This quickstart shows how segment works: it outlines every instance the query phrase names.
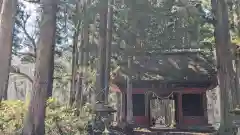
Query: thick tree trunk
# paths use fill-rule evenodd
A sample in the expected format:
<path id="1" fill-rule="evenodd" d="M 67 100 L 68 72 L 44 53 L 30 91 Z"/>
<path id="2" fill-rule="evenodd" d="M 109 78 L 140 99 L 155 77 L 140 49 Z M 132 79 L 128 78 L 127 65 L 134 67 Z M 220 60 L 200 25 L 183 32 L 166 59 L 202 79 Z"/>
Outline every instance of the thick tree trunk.
<path id="1" fill-rule="evenodd" d="M 1 3 L 2 7 L 0 11 L 1 11 L 0 18 L 0 64 L 1 62 L 0 69 L 0 100 L 5 99 L 7 99 L 7 88 L 6 86 L 8 83 L 9 74 L 11 62 L 12 46 L 12 36 L 15 18 L 16 11 L 17 5 L 18 0 L 2 0 Z"/>
<path id="2" fill-rule="evenodd" d="M 96 97 L 97 101 L 104 102 L 104 93 L 106 89 L 105 82 L 105 77 L 106 59 L 106 44 L 107 22 L 108 4 L 108 0 L 103 0 L 101 1 L 100 2 L 100 10 L 99 8 L 100 18 L 99 35 L 98 55 L 97 66 L 96 83 L 96 93 L 97 91 Z"/>
<path id="3" fill-rule="evenodd" d="M 52 90 L 52 72 L 53 68 L 52 64 L 54 59 L 55 34 L 56 28 L 56 19 L 57 5 L 58 1 L 56 0 L 41 0 L 42 10 L 42 18 L 40 28 L 40 33 L 39 42 L 37 50 L 36 68 L 36 72 L 34 81 L 33 92 L 30 103 L 28 108 L 28 112 L 25 119 L 23 131 L 23 135 L 44 135 L 45 131 L 45 126 L 44 122 L 45 118 L 45 110 L 48 91 Z"/>
<path id="4" fill-rule="evenodd" d="M 233 68 L 231 47 L 229 30 L 228 11 L 227 5 L 225 0 L 212 0 L 212 5 L 213 11 L 215 14 L 217 22 L 216 21 L 215 27 L 215 31 L 216 51 L 217 59 L 218 77 L 220 89 L 221 107 L 221 120 L 220 131 L 220 135 L 232 135 L 232 123 L 230 113 L 229 114 L 230 109 L 234 109 L 231 106 L 232 95 L 231 94 L 233 90 L 234 92 L 236 88 L 234 76 L 235 76 L 234 70 Z"/>
<path id="5" fill-rule="evenodd" d="M 106 55 L 106 60 L 105 77 L 105 84 L 106 88 L 105 93 L 105 104 L 108 104 L 109 87 L 110 76 L 111 68 L 110 69 L 111 63 L 111 49 L 112 39 L 112 35 L 113 19 L 113 9 L 112 4 L 113 6 L 113 0 L 109 0 L 108 2 L 108 4 L 109 2 L 108 7 L 109 5 L 108 10 L 107 27 L 107 38 Z"/>

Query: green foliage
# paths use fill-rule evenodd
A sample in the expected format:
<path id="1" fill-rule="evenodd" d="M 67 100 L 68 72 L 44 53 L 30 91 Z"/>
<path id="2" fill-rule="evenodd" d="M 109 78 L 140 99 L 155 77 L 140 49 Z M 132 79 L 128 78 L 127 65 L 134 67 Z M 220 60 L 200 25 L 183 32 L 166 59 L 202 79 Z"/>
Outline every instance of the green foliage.
<path id="1" fill-rule="evenodd" d="M 45 124 L 46 134 L 55 135 L 59 134 L 64 135 L 77 135 L 75 134 L 83 135 L 85 134 L 85 130 L 86 124 L 92 118 L 91 111 L 90 107 L 85 106 L 83 110 L 83 112 L 82 116 L 77 116 L 77 112 L 79 112 L 74 108 L 69 108 L 68 106 L 62 105 L 56 100 L 56 99 L 53 98 L 49 99 L 47 103 L 46 114 Z M 27 111 L 26 106 L 24 102 L 17 100 L 13 100 L 15 101 L 4 101 L 1 103 L 0 110 L 0 133 L 3 134 L 7 134 L 20 133 L 22 128 L 24 115 Z"/>

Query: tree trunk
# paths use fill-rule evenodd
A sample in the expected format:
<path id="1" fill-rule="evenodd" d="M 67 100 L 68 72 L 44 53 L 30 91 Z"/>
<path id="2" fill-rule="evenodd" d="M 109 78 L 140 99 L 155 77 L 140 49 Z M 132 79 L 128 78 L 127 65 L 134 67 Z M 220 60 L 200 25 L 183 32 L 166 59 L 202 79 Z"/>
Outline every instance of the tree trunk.
<path id="1" fill-rule="evenodd" d="M 81 30 L 80 41 L 78 48 L 78 64 L 77 71 L 78 69 L 77 76 L 76 88 L 75 103 L 75 107 L 78 107 L 80 104 L 82 97 L 82 78 L 83 74 L 82 70 L 83 64 L 83 30 Z"/>
<path id="2" fill-rule="evenodd" d="M 105 82 L 105 77 L 106 59 L 106 41 L 107 21 L 108 4 L 108 0 L 103 0 L 101 1 L 100 2 L 100 7 L 99 11 L 100 17 L 99 36 L 98 54 L 97 66 L 96 83 L 96 90 L 97 94 L 96 95 L 97 101 L 104 102 L 104 93 L 106 89 Z"/>
<path id="3" fill-rule="evenodd" d="M 220 135 L 232 135 L 232 123 L 230 113 L 229 114 L 230 109 L 234 109 L 231 106 L 232 95 L 231 94 L 233 90 L 234 92 L 236 88 L 234 76 L 235 76 L 234 70 L 233 68 L 231 47 L 229 30 L 228 11 L 227 5 L 225 0 L 212 0 L 212 5 L 213 11 L 215 14 L 217 22 L 216 22 L 215 26 L 215 30 L 216 52 L 217 59 L 218 77 L 220 90 L 221 106 L 221 120 L 220 131 Z"/>
<path id="4" fill-rule="evenodd" d="M 82 90 L 83 90 L 82 97 L 81 105 L 83 105 L 86 101 L 85 98 L 86 100 L 86 95 L 83 94 L 83 93 L 87 93 L 84 91 L 87 91 L 87 72 L 89 57 L 89 47 L 88 49 L 89 45 L 89 18 L 87 14 L 87 9 L 89 5 L 89 1 L 87 0 L 85 0 L 83 4 L 84 18 L 83 35 L 83 65 L 82 69 L 83 73 L 82 84 Z M 80 107 L 81 109 L 82 107 L 80 105 Z"/>
<path id="5" fill-rule="evenodd" d="M 2 0 L 1 3 L 2 7 L 0 11 L 1 11 L 0 18 L 0 64 L 1 62 L 0 69 L 0 100 L 5 99 L 7 99 L 7 89 L 6 84 L 8 84 L 9 73 L 10 69 L 11 62 L 12 46 L 12 36 L 15 19 L 15 17 L 17 6 L 18 1 L 16 0 Z"/>
<path id="6" fill-rule="evenodd" d="M 236 71 L 236 83 L 237 95 L 236 93 L 237 97 L 237 104 L 239 108 L 240 102 L 240 56 L 239 52 L 237 52 L 236 57 L 235 63 Z"/>
<path id="7" fill-rule="evenodd" d="M 88 5 L 87 0 L 83 0 L 85 1 L 82 1 L 81 5 L 84 17 L 83 23 L 82 36 L 82 43 L 80 49 L 81 54 L 79 55 L 81 56 L 80 63 L 81 68 L 80 75 L 81 79 L 78 80 L 82 82 L 78 82 L 82 85 L 78 86 L 82 88 L 79 88 L 78 99 L 76 99 L 76 107 L 79 109 L 81 109 L 83 104 L 84 95 L 83 94 L 86 89 L 85 90 L 87 83 L 86 85 L 87 81 L 87 69 L 89 56 L 87 46 L 88 48 L 89 40 L 89 23 L 88 18 L 89 18 L 86 13 L 87 13 L 87 7 Z"/>
<path id="8" fill-rule="evenodd" d="M 236 61 L 235 65 L 236 69 L 236 80 L 237 96 L 237 104 L 240 105 L 240 53 L 238 48 L 236 51 Z M 235 10 L 237 21 L 236 23 L 237 27 L 236 26 L 237 30 L 238 38 L 240 38 L 240 1 L 238 0 L 236 1 L 235 2 Z"/>
<path id="9" fill-rule="evenodd" d="M 1 0 L 0 3 L 0 12 L 1 12 L 3 0 Z"/>
<path id="10" fill-rule="evenodd" d="M 105 84 L 106 88 L 105 93 L 105 104 L 108 104 L 109 87 L 110 76 L 111 68 L 111 49 L 112 39 L 112 35 L 113 19 L 113 9 L 112 4 L 113 6 L 113 0 L 109 0 L 108 3 L 109 3 L 108 6 L 109 6 L 108 8 L 107 25 L 107 38 L 106 55 L 106 60 L 105 77 Z"/>
<path id="11" fill-rule="evenodd" d="M 56 19 L 57 5 L 58 1 L 56 0 L 41 0 L 42 10 L 42 18 L 40 28 L 40 33 L 39 42 L 37 50 L 36 69 L 35 80 L 34 78 L 33 92 L 26 117 L 24 122 L 23 135 L 44 135 L 45 131 L 45 126 L 44 122 L 45 118 L 45 110 L 48 91 L 52 90 L 52 72 L 53 68 L 52 64 L 54 59 L 54 54 L 56 23 Z"/>
<path id="12" fill-rule="evenodd" d="M 77 24 L 76 29 L 74 33 L 73 40 L 73 44 L 72 59 L 72 77 L 70 90 L 69 105 L 72 106 L 75 100 L 76 88 L 76 84 L 77 72 L 78 56 L 77 46 L 78 44 L 78 39 L 80 31 L 80 21 L 78 21 Z"/>

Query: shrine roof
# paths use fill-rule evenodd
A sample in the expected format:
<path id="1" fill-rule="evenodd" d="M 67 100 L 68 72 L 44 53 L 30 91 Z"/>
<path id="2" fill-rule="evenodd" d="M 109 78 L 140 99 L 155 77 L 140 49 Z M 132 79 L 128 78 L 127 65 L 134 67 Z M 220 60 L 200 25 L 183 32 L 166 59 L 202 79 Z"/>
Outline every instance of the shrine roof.
<path id="1" fill-rule="evenodd" d="M 141 79 L 139 80 L 155 80 L 168 82 L 167 81 L 179 82 L 183 81 L 188 82 L 186 81 L 199 82 L 210 81 L 214 78 L 216 78 L 216 70 L 212 56 L 206 56 L 205 54 L 201 53 L 177 53 L 175 54 L 165 55 L 151 56 L 134 56 L 134 57 L 131 70 L 130 71 L 127 67 L 127 57 L 124 58 L 122 63 L 120 63 L 120 68 L 121 66 L 120 72 L 128 76 L 132 76 L 134 79 L 139 78 Z"/>

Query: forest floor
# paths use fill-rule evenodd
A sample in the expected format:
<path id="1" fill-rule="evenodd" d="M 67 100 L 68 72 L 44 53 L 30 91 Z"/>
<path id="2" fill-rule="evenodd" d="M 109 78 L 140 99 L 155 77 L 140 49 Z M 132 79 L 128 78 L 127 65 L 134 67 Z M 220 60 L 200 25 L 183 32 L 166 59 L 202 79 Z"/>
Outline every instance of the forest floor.
<path id="1" fill-rule="evenodd" d="M 164 130 L 158 129 L 160 130 L 155 129 L 153 130 L 145 128 L 146 129 L 142 128 L 144 129 L 136 129 L 134 130 L 134 134 L 132 135 L 216 135 L 216 132 L 214 131 L 207 131 L 191 130 L 180 130 L 174 129 Z"/>

